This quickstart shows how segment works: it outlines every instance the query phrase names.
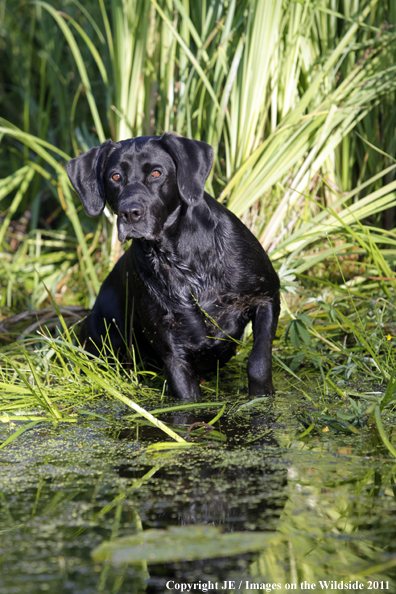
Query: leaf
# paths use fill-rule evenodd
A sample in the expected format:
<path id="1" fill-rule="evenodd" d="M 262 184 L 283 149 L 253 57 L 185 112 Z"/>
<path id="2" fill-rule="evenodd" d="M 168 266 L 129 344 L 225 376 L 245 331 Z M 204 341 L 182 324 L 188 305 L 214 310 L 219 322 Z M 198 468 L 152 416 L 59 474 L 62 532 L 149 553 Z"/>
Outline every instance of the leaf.
<path id="1" fill-rule="evenodd" d="M 296 320 L 296 325 L 300 336 L 303 341 L 306 345 L 310 345 L 311 343 L 311 337 L 307 328 L 304 322 L 303 322 L 300 318 Z"/>
<path id="2" fill-rule="evenodd" d="M 311 327 L 313 322 L 311 318 L 306 314 L 304 313 L 300 313 L 299 316 L 299 320 L 301 320 L 306 326 Z"/>
<path id="3" fill-rule="evenodd" d="M 296 320 L 293 320 L 293 321 L 290 326 L 290 339 L 291 343 L 294 348 L 300 348 L 301 343 L 300 340 L 297 330 L 296 324 Z"/>
<path id="4" fill-rule="evenodd" d="M 380 411 L 381 411 L 389 404 L 395 401 L 396 399 L 396 383 L 395 374 L 393 373 L 388 383 L 384 394 L 381 400 L 380 401 Z"/>
<path id="5" fill-rule="evenodd" d="M 344 420 L 353 420 L 356 418 L 356 414 L 354 413 L 345 413 L 347 412 L 338 411 L 337 413 L 337 417 Z"/>
<path id="6" fill-rule="evenodd" d="M 254 551 L 261 551 L 279 542 L 283 536 L 269 532 L 236 532 L 223 534 L 218 527 L 203 525 L 190 525 L 188 526 L 174 526 L 165 530 L 157 529 L 151 529 L 109 542 L 104 542 L 92 551 L 92 556 L 95 561 L 110 561 L 116 565 L 129 563 L 133 564 L 144 561 L 148 563 L 163 563 L 223 557 Z"/>
<path id="7" fill-rule="evenodd" d="M 383 443 L 392 455 L 396 458 L 396 451 L 389 439 L 387 435 L 382 422 L 381 415 L 380 406 L 376 404 L 374 415 L 377 428 L 381 439 Z"/>
<path id="8" fill-rule="evenodd" d="M 198 443 L 192 442 L 155 442 L 157 443 L 151 444 L 147 447 L 147 451 L 160 451 L 173 450 L 183 448 L 188 448 L 193 446 L 202 445 Z"/>
<path id="9" fill-rule="evenodd" d="M 305 357 L 305 353 L 303 352 L 299 352 L 292 360 L 290 364 L 290 368 L 293 372 L 294 371 L 300 366 L 303 361 Z"/>

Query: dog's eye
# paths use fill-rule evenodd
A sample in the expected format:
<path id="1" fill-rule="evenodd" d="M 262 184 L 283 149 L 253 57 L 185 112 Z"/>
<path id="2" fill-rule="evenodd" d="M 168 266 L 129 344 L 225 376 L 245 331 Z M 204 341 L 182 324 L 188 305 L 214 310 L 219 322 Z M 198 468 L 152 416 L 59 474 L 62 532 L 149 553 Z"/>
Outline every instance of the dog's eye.
<path id="1" fill-rule="evenodd" d="M 112 175 L 112 179 L 115 181 L 119 181 L 121 179 L 121 175 L 118 173 L 116 173 Z"/>
<path id="2" fill-rule="evenodd" d="M 158 178 L 161 174 L 162 173 L 158 170 L 153 170 L 151 175 L 153 176 L 151 177 Z"/>

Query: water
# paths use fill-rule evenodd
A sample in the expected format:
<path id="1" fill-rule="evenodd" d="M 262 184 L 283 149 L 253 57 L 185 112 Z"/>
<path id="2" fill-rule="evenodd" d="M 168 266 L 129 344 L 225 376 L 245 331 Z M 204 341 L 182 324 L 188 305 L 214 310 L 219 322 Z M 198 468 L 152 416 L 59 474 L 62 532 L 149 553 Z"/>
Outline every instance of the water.
<path id="1" fill-rule="evenodd" d="M 299 440 L 303 427 L 297 420 L 298 395 L 283 391 L 274 398 L 238 410 L 239 404 L 216 424 L 216 429 L 228 438 L 225 442 L 206 439 L 204 446 L 183 451 L 147 452 L 146 445 L 165 438 L 158 430 L 144 425 L 138 428 L 125 418 L 128 412 L 115 403 L 100 403 L 99 412 L 118 419 L 110 425 L 94 421 L 59 427 L 41 426 L 23 435 L 7 449 L 0 451 L 0 484 L 2 511 L 0 522 L 0 594 L 131 592 L 167 592 L 196 591 L 250 592 L 258 589 L 275 592 L 346 589 L 364 591 L 395 591 L 396 557 L 396 461 L 391 460 L 371 429 L 364 426 L 358 435 L 346 432 L 314 432 Z M 120 549 L 133 562 L 133 555 L 147 549 L 147 558 L 125 565 L 115 553 L 110 562 L 102 561 L 103 543 L 131 537 Z M 211 419 L 219 409 L 212 408 L 166 418 L 178 426 Z M 254 551 L 249 550 L 247 530 L 259 543 Z M 0 427 L 0 439 L 7 437 L 7 426 Z"/>

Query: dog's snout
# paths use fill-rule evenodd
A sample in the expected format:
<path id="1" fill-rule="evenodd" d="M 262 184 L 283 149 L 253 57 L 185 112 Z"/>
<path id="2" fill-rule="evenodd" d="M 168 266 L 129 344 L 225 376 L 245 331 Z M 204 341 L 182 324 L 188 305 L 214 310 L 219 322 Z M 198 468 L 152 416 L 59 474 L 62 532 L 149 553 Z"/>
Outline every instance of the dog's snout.
<path id="1" fill-rule="evenodd" d="M 137 203 L 132 203 L 122 207 L 119 212 L 118 215 L 122 221 L 126 224 L 132 224 L 138 222 L 142 217 L 144 211 L 143 206 Z"/>

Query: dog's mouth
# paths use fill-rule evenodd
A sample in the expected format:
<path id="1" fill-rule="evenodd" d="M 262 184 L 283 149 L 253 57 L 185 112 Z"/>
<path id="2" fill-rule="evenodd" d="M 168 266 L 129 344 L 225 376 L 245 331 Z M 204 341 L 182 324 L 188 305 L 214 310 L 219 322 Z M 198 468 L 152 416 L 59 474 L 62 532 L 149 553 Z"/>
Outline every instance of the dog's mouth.
<path id="1" fill-rule="evenodd" d="M 144 232 L 137 229 L 125 228 L 126 227 L 118 222 L 118 238 L 121 243 L 125 242 L 132 239 L 137 239 L 147 241 L 153 241 L 159 238 L 155 234 L 148 232 Z"/>

